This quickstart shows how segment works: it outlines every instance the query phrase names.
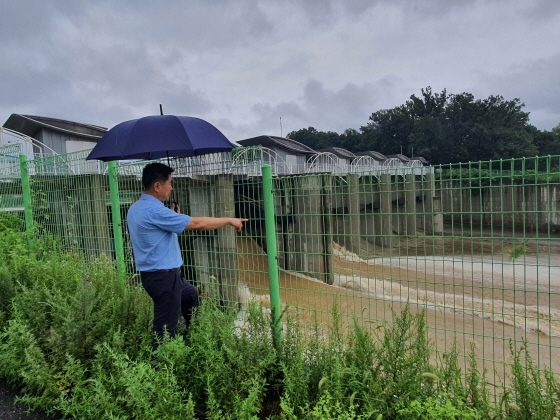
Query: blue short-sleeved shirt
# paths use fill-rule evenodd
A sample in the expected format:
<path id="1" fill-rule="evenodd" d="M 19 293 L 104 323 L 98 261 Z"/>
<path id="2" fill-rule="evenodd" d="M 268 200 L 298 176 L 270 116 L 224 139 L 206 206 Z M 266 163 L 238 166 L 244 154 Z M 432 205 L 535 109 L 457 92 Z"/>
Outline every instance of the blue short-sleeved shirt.
<path id="1" fill-rule="evenodd" d="M 183 262 L 179 246 L 177 235 L 184 231 L 190 220 L 190 216 L 176 213 L 172 210 L 164 206 L 164 204 L 156 198 L 147 194 L 142 194 L 139 200 L 130 207 L 127 216 L 127 223 L 132 245 L 136 268 L 139 271 L 152 271 L 182 267 Z"/>

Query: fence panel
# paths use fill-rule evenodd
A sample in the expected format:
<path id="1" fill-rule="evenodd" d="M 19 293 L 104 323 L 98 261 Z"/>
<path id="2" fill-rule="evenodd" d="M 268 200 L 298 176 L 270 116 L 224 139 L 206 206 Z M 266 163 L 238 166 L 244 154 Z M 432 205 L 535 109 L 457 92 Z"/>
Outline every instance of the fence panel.
<path id="1" fill-rule="evenodd" d="M 550 367 L 560 374 L 560 156 L 425 167 L 355 167 L 347 173 L 332 171 L 299 175 L 273 171 L 273 213 L 281 303 L 288 313 L 298 312 L 303 323 L 328 325 L 336 306 L 346 326 L 355 319 L 373 330 L 409 304 L 412 312 L 425 312 L 430 337 L 439 355 L 454 347 L 466 355 L 474 341 L 476 357 L 498 382 L 505 374 L 504 362 L 509 361 L 510 342 L 519 347 L 525 339 L 535 362 L 542 368 Z M 241 235 L 228 228 L 212 232 L 186 232 L 178 236 L 184 258 L 184 276 L 200 287 L 203 297 L 215 297 L 225 306 L 239 308 L 241 319 L 250 299 L 270 308 L 270 299 L 262 172 L 254 153 L 246 159 L 238 152 L 170 160 L 173 167 L 174 197 L 183 212 L 194 216 L 243 217 L 249 219 Z M 114 255 L 114 248 L 107 164 L 84 161 L 89 150 L 66 155 L 32 160 L 28 164 L 32 194 L 33 216 L 41 233 L 57 234 L 68 247 L 92 255 Z M 141 173 L 147 162 L 121 162 L 118 166 L 119 209 L 123 223 L 123 240 L 128 273 L 136 280 L 126 221 L 127 210 L 142 194 Z M 0 148 L 0 206 L 2 210 L 23 213 L 18 161 L 9 158 L 18 151 Z"/>
<path id="2" fill-rule="evenodd" d="M 33 218 L 39 233 L 54 235 L 62 239 L 65 246 L 90 256 L 106 255 L 114 259 L 114 250 L 110 224 L 110 207 L 107 165 L 103 163 L 86 161 L 89 150 L 62 155 L 56 155 L 28 161 L 28 169 L 32 199 Z"/>
<path id="3" fill-rule="evenodd" d="M 559 157 L 548 157 L 516 159 L 441 166 L 437 171 L 437 188 L 441 195 L 444 239 L 450 244 L 444 249 L 447 263 L 441 267 L 445 278 L 461 278 L 455 289 L 461 293 L 467 317 L 463 324 L 473 320 L 472 336 L 480 347 L 481 356 L 494 370 L 499 368 L 499 362 L 508 358 L 510 339 L 518 348 L 525 339 L 536 362 L 541 366 L 548 366 L 557 371 L 559 366 L 558 351 L 560 344 L 560 232 L 558 224 L 559 209 L 558 190 L 560 186 Z"/>
<path id="4" fill-rule="evenodd" d="M 23 219 L 24 214 L 24 209 L 22 187 L 19 156 L 21 153 L 21 145 L 16 143 L 14 144 L 8 144 L 0 147 L 0 211 L 16 214 Z"/>

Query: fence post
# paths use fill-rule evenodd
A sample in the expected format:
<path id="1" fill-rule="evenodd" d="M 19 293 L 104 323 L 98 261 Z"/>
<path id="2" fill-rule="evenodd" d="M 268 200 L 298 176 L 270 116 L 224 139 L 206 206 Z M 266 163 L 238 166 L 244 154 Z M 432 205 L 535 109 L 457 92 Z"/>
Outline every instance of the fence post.
<path id="1" fill-rule="evenodd" d="M 19 154 L 20 166 L 20 170 L 22 181 L 22 193 L 23 197 L 24 211 L 26 230 L 27 242 L 30 249 L 32 252 L 34 249 L 34 234 L 31 191 L 30 184 L 28 169 L 28 163 L 27 158 L 25 154 Z"/>
<path id="2" fill-rule="evenodd" d="M 111 208 L 113 231 L 114 243 L 117 267 L 117 272 L 120 280 L 124 280 L 126 272 L 125 266 L 121 216 L 120 209 L 120 201 L 118 183 L 118 176 L 117 165 L 115 161 L 108 162 L 110 195 L 111 201 Z"/>
<path id="3" fill-rule="evenodd" d="M 265 226 L 269 279 L 271 306 L 273 321 L 273 338 L 276 349 L 280 351 L 282 329 L 281 322 L 281 309 L 279 283 L 279 276 L 277 256 L 276 223 L 274 212 L 274 203 L 272 179 L 272 171 L 270 165 L 263 165 L 262 169 L 263 185 L 263 195 L 265 215 Z"/>

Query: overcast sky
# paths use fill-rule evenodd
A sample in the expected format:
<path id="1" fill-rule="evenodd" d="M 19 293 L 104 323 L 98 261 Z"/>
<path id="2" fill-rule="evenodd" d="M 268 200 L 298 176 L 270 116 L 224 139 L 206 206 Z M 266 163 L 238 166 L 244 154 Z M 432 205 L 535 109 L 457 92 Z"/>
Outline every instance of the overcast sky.
<path id="1" fill-rule="evenodd" d="M 201 1 L 42 1 L 0 0 L 0 124 L 12 113 L 31 114 L 111 127 L 124 120 L 159 114 L 160 102 L 166 114 L 195 116 L 209 121 L 233 141 L 264 134 L 277 135 L 283 134 L 311 126 L 319 130 L 340 132 L 365 125 L 373 112 L 399 105 L 428 85 L 437 93 L 445 88 L 450 93 L 472 92 L 478 100 L 495 94 L 524 102 L 532 124 L 545 131 L 560 123 L 560 0 L 419 0 Z"/>

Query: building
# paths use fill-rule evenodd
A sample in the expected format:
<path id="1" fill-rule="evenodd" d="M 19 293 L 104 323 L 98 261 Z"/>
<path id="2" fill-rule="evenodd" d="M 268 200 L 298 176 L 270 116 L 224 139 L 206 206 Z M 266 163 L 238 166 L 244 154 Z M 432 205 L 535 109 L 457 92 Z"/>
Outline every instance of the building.
<path id="1" fill-rule="evenodd" d="M 41 157 L 56 154 L 64 154 L 93 148 L 97 142 L 106 132 L 107 128 L 88 124 L 84 124 L 60 119 L 28 115 L 16 114 L 12 114 L 2 126 L 10 136 L 9 140 L 4 139 L 3 142 L 17 142 L 26 143 L 27 147 L 32 147 L 32 151 L 25 150 L 26 154 L 36 157 Z"/>
<path id="2" fill-rule="evenodd" d="M 260 146 L 262 151 L 259 164 L 270 164 L 273 168 L 273 172 L 279 175 L 305 173 L 308 166 L 308 160 L 318 153 L 309 147 L 292 139 L 273 136 L 262 135 L 260 136 L 237 141 L 240 145 L 247 148 Z M 237 156 L 247 160 L 247 155 L 252 152 L 248 150 Z"/>

